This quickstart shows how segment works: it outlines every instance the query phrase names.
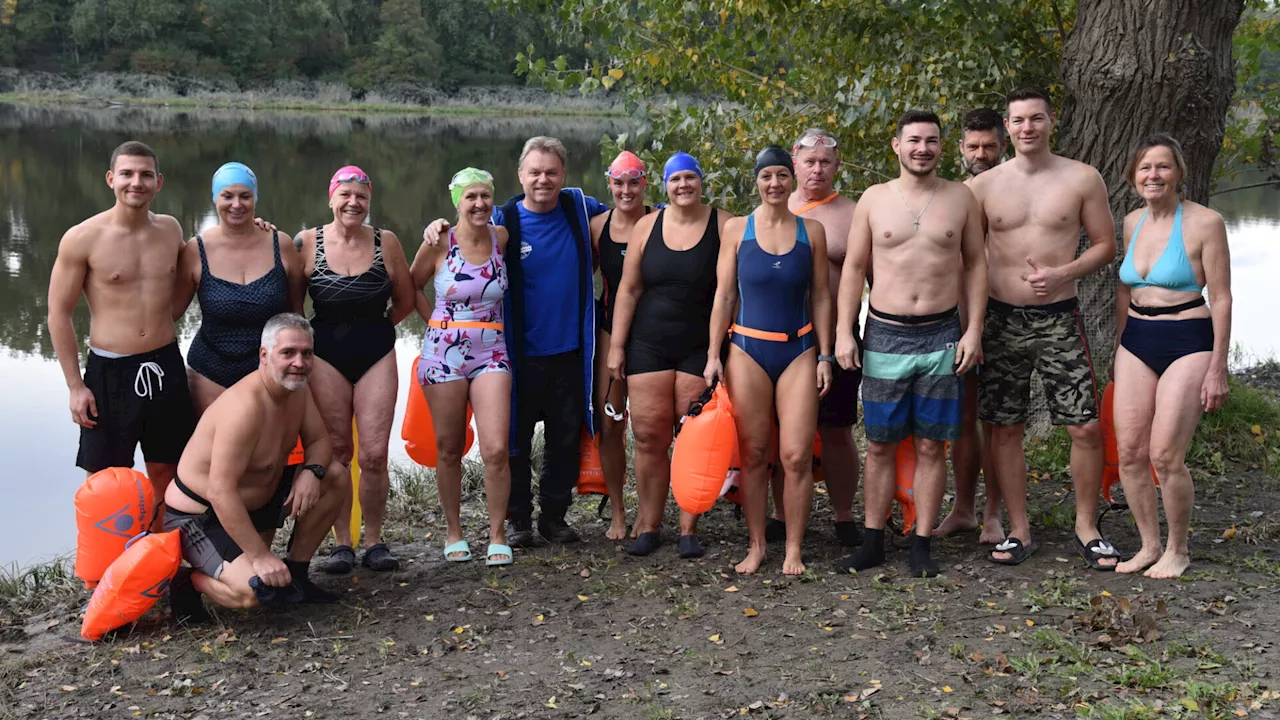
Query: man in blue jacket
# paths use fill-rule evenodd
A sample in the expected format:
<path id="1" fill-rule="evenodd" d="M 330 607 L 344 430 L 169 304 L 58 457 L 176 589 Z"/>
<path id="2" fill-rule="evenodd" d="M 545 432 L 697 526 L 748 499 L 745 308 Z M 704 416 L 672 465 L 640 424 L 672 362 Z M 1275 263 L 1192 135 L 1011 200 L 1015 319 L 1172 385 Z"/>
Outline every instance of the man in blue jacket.
<path id="1" fill-rule="evenodd" d="M 577 542 L 580 536 L 565 521 L 579 473 L 579 442 L 581 426 L 594 432 L 592 388 L 596 336 L 590 218 L 608 209 L 576 188 L 563 188 L 567 156 L 565 146 L 555 138 L 539 136 L 527 140 L 519 159 L 519 178 L 524 191 L 493 212 L 493 223 L 503 225 L 510 234 L 504 257 L 510 283 L 504 307 L 507 346 L 513 366 L 511 465 L 512 486 L 508 509 L 508 542 L 515 548 L 535 545 L 532 521 L 531 457 L 534 426 L 543 420 L 545 448 L 539 487 L 538 535 L 554 543 Z M 448 223 L 437 219 L 423 235 L 427 242 L 435 242 Z"/>

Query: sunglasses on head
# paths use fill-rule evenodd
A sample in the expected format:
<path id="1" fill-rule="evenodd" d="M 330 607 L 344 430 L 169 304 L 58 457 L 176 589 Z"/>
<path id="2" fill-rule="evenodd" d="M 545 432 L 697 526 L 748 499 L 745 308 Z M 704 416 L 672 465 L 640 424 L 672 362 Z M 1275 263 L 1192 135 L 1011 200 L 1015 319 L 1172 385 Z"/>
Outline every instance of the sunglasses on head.
<path id="1" fill-rule="evenodd" d="M 370 180 L 368 176 L 362 173 L 348 173 L 339 175 L 333 180 L 340 184 L 352 182 L 366 185 L 370 184 Z"/>
<path id="2" fill-rule="evenodd" d="M 636 168 L 627 168 L 629 169 L 615 170 L 611 169 L 607 170 L 606 175 L 613 179 L 622 179 L 626 178 L 635 179 L 642 179 L 646 176 L 644 171 Z"/>
<path id="3" fill-rule="evenodd" d="M 802 147 L 811 148 L 821 145 L 827 148 L 836 148 L 838 143 L 834 137 L 820 134 L 811 134 L 801 138 L 795 147 L 798 148 Z"/>

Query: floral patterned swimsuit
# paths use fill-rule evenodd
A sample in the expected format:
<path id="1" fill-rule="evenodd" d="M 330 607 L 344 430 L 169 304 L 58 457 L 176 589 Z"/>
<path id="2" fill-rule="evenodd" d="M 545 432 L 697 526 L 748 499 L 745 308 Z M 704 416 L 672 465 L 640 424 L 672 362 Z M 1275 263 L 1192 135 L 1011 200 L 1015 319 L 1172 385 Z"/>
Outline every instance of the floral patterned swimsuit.
<path id="1" fill-rule="evenodd" d="M 452 229 L 448 233 L 449 248 L 444 264 L 434 278 L 435 306 L 424 340 L 418 368 L 419 384 L 437 384 L 457 380 L 470 380 L 489 372 L 511 372 L 505 344 L 503 330 L 489 327 L 457 327 L 450 323 L 485 323 L 503 326 L 503 299 L 509 283 L 502 256 L 498 248 L 496 234 L 491 227 L 492 254 L 482 265 L 473 265 L 464 258 Z"/>

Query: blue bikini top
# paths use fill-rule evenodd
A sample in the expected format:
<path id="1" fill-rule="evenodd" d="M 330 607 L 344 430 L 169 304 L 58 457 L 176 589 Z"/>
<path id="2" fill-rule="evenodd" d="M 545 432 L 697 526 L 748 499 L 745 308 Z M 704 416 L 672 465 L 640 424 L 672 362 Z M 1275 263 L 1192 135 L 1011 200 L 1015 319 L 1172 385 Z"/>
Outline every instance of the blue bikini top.
<path id="1" fill-rule="evenodd" d="M 1183 207 L 1180 201 L 1175 214 L 1172 230 L 1165 249 L 1150 269 L 1146 278 L 1142 278 L 1136 271 L 1133 252 L 1137 236 L 1149 212 L 1145 212 L 1134 231 L 1125 258 L 1119 271 L 1119 280 L 1132 288 L 1153 287 L 1161 287 L 1175 291 L 1202 292 L 1203 287 L 1197 283 L 1193 267 L 1186 253 L 1183 237 Z"/>

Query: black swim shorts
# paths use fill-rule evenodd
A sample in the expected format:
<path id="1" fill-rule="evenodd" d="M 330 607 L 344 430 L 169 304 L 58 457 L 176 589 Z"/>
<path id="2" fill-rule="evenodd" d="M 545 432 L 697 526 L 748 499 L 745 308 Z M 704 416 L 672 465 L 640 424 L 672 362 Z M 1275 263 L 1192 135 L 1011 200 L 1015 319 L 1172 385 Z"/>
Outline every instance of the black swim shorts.
<path id="1" fill-rule="evenodd" d="M 146 462 L 176 465 L 194 430 L 196 418 L 189 392 L 186 369 L 176 341 L 168 345 L 146 353 L 116 358 L 106 357 L 90 349 L 83 380 L 94 396 L 98 413 L 93 428 L 81 427 L 77 466 L 91 473 L 110 467 L 133 467 L 136 446 L 140 443 Z"/>
<path id="2" fill-rule="evenodd" d="M 242 555 L 243 551 L 229 535 L 219 521 L 213 508 L 209 507 L 203 513 L 188 513 L 166 508 L 163 524 L 164 531 L 180 530 L 183 557 L 194 569 L 217 580 L 225 563 L 230 563 Z M 255 530 L 260 533 L 273 531 L 282 527 L 287 516 L 285 502 L 292 489 L 294 475 L 298 466 L 290 465 L 285 470 L 276 492 L 261 508 L 249 511 L 249 516 Z"/>

